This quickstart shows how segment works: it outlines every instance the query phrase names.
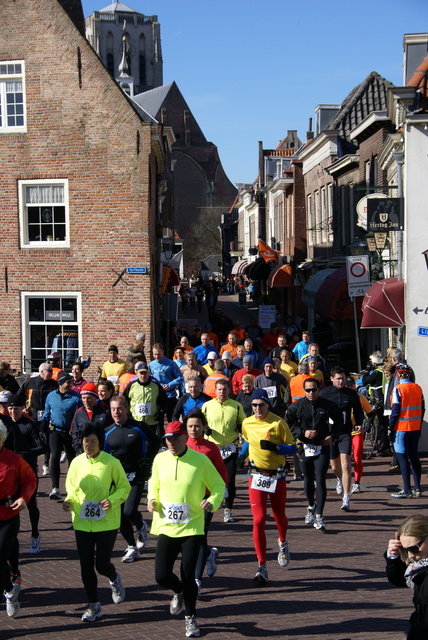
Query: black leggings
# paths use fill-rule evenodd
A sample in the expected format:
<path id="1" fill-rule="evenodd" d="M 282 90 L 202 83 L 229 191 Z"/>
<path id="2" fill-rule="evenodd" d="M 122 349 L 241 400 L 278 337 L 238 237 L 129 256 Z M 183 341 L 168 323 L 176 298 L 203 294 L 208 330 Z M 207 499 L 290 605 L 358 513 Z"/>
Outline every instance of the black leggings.
<path id="1" fill-rule="evenodd" d="M 66 432 L 58 431 L 54 429 L 50 434 L 49 442 L 51 453 L 50 471 L 52 483 L 52 488 L 59 488 L 60 470 L 60 461 L 61 453 L 64 447 L 67 456 L 68 464 L 70 464 L 76 454 L 72 446 L 72 440 L 70 434 Z"/>
<path id="2" fill-rule="evenodd" d="M 300 463 L 304 478 L 304 488 L 307 499 L 310 506 L 314 506 L 315 486 L 316 479 L 316 514 L 322 515 L 326 499 L 326 478 L 330 460 L 330 446 L 322 447 L 320 456 L 306 457 L 303 451 L 299 456 Z"/>
<path id="3" fill-rule="evenodd" d="M 131 489 L 127 499 L 121 506 L 121 513 L 120 532 L 129 546 L 135 546 L 134 534 L 132 525 L 136 525 L 136 528 L 141 528 L 143 523 L 143 519 L 141 514 L 138 510 L 145 483 L 138 481 L 131 484 Z"/>
<path id="4" fill-rule="evenodd" d="M 8 520 L 0 520 L 0 595 L 4 591 L 10 592 L 12 588 L 12 585 L 10 577 L 10 568 L 8 562 L 11 552 L 16 541 L 19 530 L 20 522 L 19 514 Z"/>
<path id="5" fill-rule="evenodd" d="M 225 465 L 227 469 L 228 477 L 229 481 L 227 486 L 228 490 L 228 496 L 225 500 L 225 505 L 227 509 L 232 509 L 234 500 L 236 495 L 236 490 L 235 479 L 237 471 L 237 459 L 238 455 L 236 452 L 224 460 Z"/>
<path id="6" fill-rule="evenodd" d="M 93 603 L 98 602 L 98 592 L 97 587 L 98 581 L 95 568 L 99 574 L 108 577 L 111 583 L 117 579 L 117 573 L 115 568 L 111 561 L 111 557 L 117 534 L 117 529 L 105 531 L 95 532 L 90 532 L 75 530 L 75 535 L 80 562 L 82 580 L 87 596 L 88 602 Z M 94 557 L 96 547 L 96 556 Z"/>
<path id="7" fill-rule="evenodd" d="M 172 590 L 175 594 L 183 593 L 186 616 L 194 615 L 196 610 L 197 590 L 195 579 L 196 566 L 200 548 L 204 541 L 204 536 L 202 535 L 179 537 L 174 538 L 161 534 L 158 537 L 155 561 L 155 579 L 158 584 L 163 587 Z M 173 572 L 174 563 L 181 552 L 180 580 L 177 575 Z"/>
<path id="8" fill-rule="evenodd" d="M 212 551 L 207 541 L 207 536 L 209 527 L 214 514 L 210 511 L 204 510 L 204 531 L 203 542 L 201 546 L 199 551 L 198 558 L 195 575 L 195 579 L 201 580 L 205 567 L 206 561 Z"/>

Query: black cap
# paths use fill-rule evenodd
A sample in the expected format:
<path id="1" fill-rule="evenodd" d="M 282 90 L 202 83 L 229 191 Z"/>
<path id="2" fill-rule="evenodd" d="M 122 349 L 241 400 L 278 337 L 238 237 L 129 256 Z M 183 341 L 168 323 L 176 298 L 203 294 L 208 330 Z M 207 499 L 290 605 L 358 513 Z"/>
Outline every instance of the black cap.
<path id="1" fill-rule="evenodd" d="M 73 376 L 72 376 L 68 373 L 64 371 L 61 371 L 58 375 L 57 381 L 60 386 L 66 382 L 73 379 Z"/>

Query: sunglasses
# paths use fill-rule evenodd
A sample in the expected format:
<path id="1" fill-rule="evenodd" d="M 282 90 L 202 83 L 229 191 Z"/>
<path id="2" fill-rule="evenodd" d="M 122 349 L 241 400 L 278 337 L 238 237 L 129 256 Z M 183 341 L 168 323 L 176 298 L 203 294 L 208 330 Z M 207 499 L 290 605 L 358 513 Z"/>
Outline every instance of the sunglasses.
<path id="1" fill-rule="evenodd" d="M 403 547 L 402 550 L 405 552 L 414 554 L 418 553 L 421 547 L 424 543 L 426 539 L 426 537 L 424 537 L 416 544 L 408 547 L 406 548 Z"/>
<path id="2" fill-rule="evenodd" d="M 312 387 L 313 388 L 309 388 L 305 389 L 305 392 L 308 393 L 314 393 L 318 391 L 318 388 Z"/>
<path id="3" fill-rule="evenodd" d="M 253 407 L 262 407 L 267 403 L 261 402 L 263 403 L 256 403 L 252 402 L 251 405 Z"/>

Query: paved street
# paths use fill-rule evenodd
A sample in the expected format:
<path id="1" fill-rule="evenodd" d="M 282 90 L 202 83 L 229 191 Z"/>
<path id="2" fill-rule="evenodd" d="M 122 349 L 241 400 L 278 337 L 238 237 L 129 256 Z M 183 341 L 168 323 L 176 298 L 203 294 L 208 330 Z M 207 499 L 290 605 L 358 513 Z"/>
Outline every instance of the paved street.
<path id="1" fill-rule="evenodd" d="M 302 482 L 289 481 L 288 488 L 289 541 L 292 561 L 287 569 L 277 565 L 277 535 L 272 516 L 267 521 L 269 586 L 259 588 L 253 580 L 256 564 L 251 535 L 251 518 L 247 498 L 245 473 L 239 476 L 234 525 L 224 525 L 220 511 L 214 518 L 209 540 L 221 550 L 218 571 L 214 578 L 204 578 L 198 613 L 201 635 L 216 639 L 269 638 L 341 640 L 401 640 L 412 608 L 410 591 L 391 588 L 385 579 L 383 554 L 388 538 L 405 516 L 427 506 L 428 498 L 401 502 L 390 498 L 389 492 L 397 486 L 399 476 L 386 473 L 388 462 L 381 458 L 366 463 L 363 485 L 364 492 L 351 500 L 351 513 L 340 512 L 340 501 L 334 490 L 335 484 L 330 474 L 328 499 L 325 512 L 328 529 L 324 534 L 302 524 L 305 511 Z M 80 620 L 86 602 L 80 580 L 78 560 L 69 519 L 59 504 L 48 499 L 50 478 L 40 478 L 40 493 L 42 552 L 37 556 L 28 555 L 30 533 L 27 513 L 22 516 L 21 539 L 21 569 L 23 577 L 22 606 L 20 617 L 9 619 L 2 607 L 0 637 L 5 640 L 15 638 L 58 639 L 87 637 L 88 629 Z M 151 536 L 149 548 L 143 552 L 143 560 L 120 566 L 120 558 L 125 545 L 119 534 L 113 559 L 119 569 L 127 590 L 125 603 L 114 605 L 106 581 L 102 578 L 100 594 L 104 615 L 102 620 L 90 626 L 91 638 L 169 639 L 184 638 L 184 617 L 174 618 L 169 615 L 170 595 L 154 583 L 154 560 L 155 538 Z"/>

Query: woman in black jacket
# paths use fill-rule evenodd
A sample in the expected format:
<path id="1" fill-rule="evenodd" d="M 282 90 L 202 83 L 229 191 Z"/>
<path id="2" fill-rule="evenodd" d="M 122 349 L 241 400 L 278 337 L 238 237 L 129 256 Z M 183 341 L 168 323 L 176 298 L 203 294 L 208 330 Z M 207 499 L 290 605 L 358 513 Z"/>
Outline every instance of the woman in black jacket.
<path id="1" fill-rule="evenodd" d="M 413 589 L 413 601 L 415 609 L 410 618 L 410 629 L 407 636 L 407 640 L 426 640 L 428 636 L 428 516 L 416 515 L 406 518 L 396 533 L 394 539 L 389 540 L 388 548 L 385 554 L 387 562 L 386 568 L 388 580 L 397 587 L 403 587 L 408 586 Z"/>

